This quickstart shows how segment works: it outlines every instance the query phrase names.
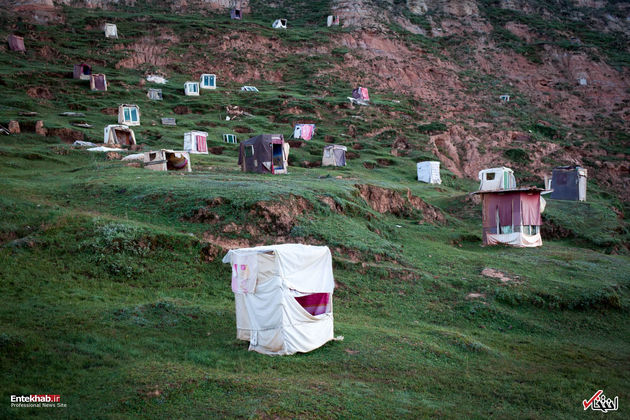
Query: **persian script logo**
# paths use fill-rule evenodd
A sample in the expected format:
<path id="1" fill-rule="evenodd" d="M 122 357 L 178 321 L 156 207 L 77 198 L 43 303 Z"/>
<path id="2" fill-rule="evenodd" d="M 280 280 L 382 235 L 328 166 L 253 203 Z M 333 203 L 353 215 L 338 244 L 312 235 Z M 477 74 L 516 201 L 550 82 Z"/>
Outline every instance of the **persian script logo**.
<path id="1" fill-rule="evenodd" d="M 584 410 L 586 410 L 590 407 L 593 411 L 600 411 L 606 413 L 609 411 L 618 411 L 618 396 L 615 396 L 614 400 L 608 398 L 603 394 L 603 390 L 599 390 L 587 401 L 586 399 L 582 402 Z"/>

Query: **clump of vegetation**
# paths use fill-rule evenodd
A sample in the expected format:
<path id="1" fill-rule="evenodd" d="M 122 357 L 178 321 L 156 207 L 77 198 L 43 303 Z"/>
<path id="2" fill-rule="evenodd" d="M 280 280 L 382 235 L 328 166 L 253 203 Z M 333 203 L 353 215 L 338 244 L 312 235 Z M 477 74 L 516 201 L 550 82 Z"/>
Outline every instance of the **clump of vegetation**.
<path id="1" fill-rule="evenodd" d="M 504 156 L 512 161 L 516 163 L 523 164 L 528 164 L 531 160 L 528 152 L 520 148 L 512 148 L 514 149 L 509 149 L 504 152 Z"/>

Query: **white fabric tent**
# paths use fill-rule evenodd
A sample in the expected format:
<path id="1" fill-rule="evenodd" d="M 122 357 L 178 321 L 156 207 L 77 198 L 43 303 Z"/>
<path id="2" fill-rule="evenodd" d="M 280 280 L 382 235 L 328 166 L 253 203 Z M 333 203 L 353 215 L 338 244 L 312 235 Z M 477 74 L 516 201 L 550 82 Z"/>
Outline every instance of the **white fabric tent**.
<path id="1" fill-rule="evenodd" d="M 334 339 L 333 324 L 332 297 L 334 286 L 331 254 L 328 247 L 293 244 L 285 244 L 230 250 L 223 259 L 223 263 L 230 263 L 232 268 L 232 289 L 235 294 L 237 333 L 237 338 L 250 342 L 249 350 L 270 355 L 289 355 L 298 352 L 309 352 Z"/>
<path id="2" fill-rule="evenodd" d="M 425 161 L 423 162 L 417 162 L 417 176 L 418 180 L 426 183 L 437 184 L 441 184 L 440 171 L 440 161 Z"/>

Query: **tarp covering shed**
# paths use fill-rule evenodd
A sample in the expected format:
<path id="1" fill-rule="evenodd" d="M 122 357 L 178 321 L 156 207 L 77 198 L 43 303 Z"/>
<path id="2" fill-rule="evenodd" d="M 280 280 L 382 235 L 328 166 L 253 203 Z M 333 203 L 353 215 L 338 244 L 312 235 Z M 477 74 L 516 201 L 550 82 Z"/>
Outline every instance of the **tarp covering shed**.
<path id="1" fill-rule="evenodd" d="M 277 19 L 273 22 L 272 26 L 273 28 L 278 29 L 286 29 L 287 27 L 287 20 L 285 19 Z"/>
<path id="2" fill-rule="evenodd" d="M 347 147 L 339 145 L 332 144 L 324 147 L 322 159 L 322 166 L 346 166 L 346 155 Z"/>
<path id="3" fill-rule="evenodd" d="M 231 19 L 237 20 L 241 20 L 242 18 L 241 8 L 232 8 L 230 11 L 230 15 Z"/>
<path id="4" fill-rule="evenodd" d="M 263 134 L 251 138 L 240 143 L 239 164 L 243 172 L 251 172 L 280 174 L 287 173 L 288 165 L 288 158 L 290 146 L 284 142 L 283 134 Z"/>
<path id="5" fill-rule="evenodd" d="M 162 89 L 149 88 L 147 93 L 147 97 L 151 100 L 163 100 Z"/>
<path id="6" fill-rule="evenodd" d="M 121 104 L 118 109 L 118 124 L 124 124 L 130 126 L 136 126 L 140 125 L 140 111 L 138 105 L 128 104 Z"/>
<path id="7" fill-rule="evenodd" d="M 9 49 L 12 51 L 24 52 L 26 51 L 24 42 L 24 38 L 16 35 L 9 35 L 8 37 L 8 41 Z"/>
<path id="8" fill-rule="evenodd" d="M 90 87 L 92 91 L 107 91 L 107 83 L 105 74 L 92 74 L 90 77 Z"/>
<path id="9" fill-rule="evenodd" d="M 184 151 L 177 151 L 162 149 L 161 150 L 145 152 L 144 155 L 144 167 L 148 169 L 159 171 L 176 171 L 191 172 L 191 166 L 189 154 Z"/>
<path id="10" fill-rule="evenodd" d="M 104 144 L 115 144 L 131 146 L 136 144 L 135 136 L 132 129 L 125 125 L 109 125 L 104 128 Z"/>
<path id="11" fill-rule="evenodd" d="M 513 170 L 505 167 L 499 167 L 497 168 L 485 169 L 480 171 L 478 175 L 480 182 L 479 190 L 481 191 L 504 190 L 517 188 Z"/>
<path id="12" fill-rule="evenodd" d="M 189 82 L 185 82 L 184 87 L 186 97 L 187 96 L 199 96 L 199 84 L 198 82 L 194 82 L 188 81 Z"/>
<path id="13" fill-rule="evenodd" d="M 542 223 L 541 214 L 544 210 L 545 202 L 541 195 L 542 189 L 534 187 L 517 188 L 500 191 L 479 191 L 475 194 L 482 194 L 482 210 L 483 244 L 488 245 L 504 244 L 519 247 L 534 247 L 543 245 L 540 233 L 540 227 Z"/>
<path id="14" fill-rule="evenodd" d="M 579 166 L 565 166 L 553 168 L 552 175 L 551 187 L 553 190 L 551 194 L 551 199 L 582 201 L 586 201 L 587 179 L 587 170 Z"/>
<path id="15" fill-rule="evenodd" d="M 191 153 L 208 154 L 207 139 L 208 133 L 199 131 L 191 131 L 184 134 L 184 151 Z"/>
<path id="16" fill-rule="evenodd" d="M 232 265 L 232 290 L 235 296 L 237 339 L 249 341 L 249 350 L 269 355 L 289 355 L 299 352 L 309 352 L 334 339 L 334 331 L 332 297 L 335 283 L 333 275 L 331 254 L 328 247 L 296 244 L 284 244 L 232 250 L 225 255 L 223 262 Z"/>
<path id="17" fill-rule="evenodd" d="M 117 26 L 114 24 L 110 23 L 106 23 L 104 26 L 104 31 L 106 39 L 107 38 L 118 38 Z"/>
<path id="18" fill-rule="evenodd" d="M 423 162 L 417 162 L 417 176 L 418 180 L 426 183 L 435 184 L 441 184 L 440 169 L 440 161 L 425 161 Z"/>
<path id="19" fill-rule="evenodd" d="M 214 74 L 202 74 L 200 77 L 200 87 L 203 89 L 216 89 L 216 75 Z"/>
<path id="20" fill-rule="evenodd" d="M 92 71 L 91 66 L 85 63 L 80 63 L 82 64 L 75 64 L 73 68 L 73 78 L 75 79 L 86 80 L 90 80 L 90 75 L 91 77 Z"/>
<path id="21" fill-rule="evenodd" d="M 311 140 L 314 134 L 315 130 L 315 124 L 295 124 L 293 138 L 307 140 Z"/>

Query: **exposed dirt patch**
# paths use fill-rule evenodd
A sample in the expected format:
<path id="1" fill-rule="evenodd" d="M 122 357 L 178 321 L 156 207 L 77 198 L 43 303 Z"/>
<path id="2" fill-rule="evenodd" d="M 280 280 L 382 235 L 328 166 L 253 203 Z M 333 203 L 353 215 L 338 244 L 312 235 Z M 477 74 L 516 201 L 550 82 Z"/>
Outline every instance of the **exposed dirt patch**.
<path id="1" fill-rule="evenodd" d="M 178 105 L 173 108 L 173 112 L 178 115 L 183 115 L 192 113 L 189 107 L 184 105 Z"/>
<path id="2" fill-rule="evenodd" d="M 438 208 L 427 203 L 419 197 L 412 195 L 410 190 L 407 190 L 407 199 L 414 209 L 422 211 L 422 220 L 429 223 L 445 223 L 446 219 L 443 213 Z"/>
<path id="3" fill-rule="evenodd" d="M 217 146 L 215 147 L 211 147 L 208 149 L 211 154 L 216 155 L 222 155 L 225 148 L 226 147 L 221 146 Z"/>
<path id="4" fill-rule="evenodd" d="M 387 131 L 396 131 L 394 127 L 390 126 L 386 126 L 371 131 L 366 133 L 365 132 L 365 137 L 369 137 L 370 138 L 378 136 L 383 133 Z"/>
<path id="5" fill-rule="evenodd" d="M 205 223 L 212 224 L 217 223 L 221 221 L 221 217 L 209 209 L 209 207 L 204 207 L 198 209 L 194 212 L 192 216 L 184 218 L 184 220 L 195 223 Z"/>
<path id="6" fill-rule="evenodd" d="M 517 283 L 521 282 L 519 276 L 511 276 L 501 271 L 491 268 L 484 268 L 481 272 L 482 275 L 488 277 L 498 279 L 502 284 Z"/>
<path id="7" fill-rule="evenodd" d="M 26 94 L 31 97 L 37 99 L 42 99 L 49 100 L 54 99 L 54 95 L 51 92 L 47 87 L 43 87 L 40 86 L 36 87 L 32 87 L 28 89 L 27 88 Z"/>
<path id="8" fill-rule="evenodd" d="M 250 246 L 248 240 L 241 238 L 226 238 L 221 236 L 215 235 L 209 232 L 205 232 L 203 235 L 203 239 L 204 241 L 217 246 L 217 245 L 226 250 L 242 248 L 246 248 Z"/>
<path id="9" fill-rule="evenodd" d="M 328 206 L 333 212 L 341 214 L 343 213 L 343 206 L 335 201 L 332 197 L 328 196 L 319 196 L 319 201 Z"/>
<path id="10" fill-rule="evenodd" d="M 282 235 L 289 234 L 296 223 L 298 217 L 312 210 L 312 207 L 308 200 L 298 196 L 291 195 L 280 200 L 282 201 L 260 201 L 255 203 L 249 214 L 252 216 L 263 219 L 262 227 L 266 232 Z"/>
<path id="11" fill-rule="evenodd" d="M 348 125 L 347 134 L 348 136 L 353 137 L 353 138 L 357 136 L 357 129 L 353 124 L 349 124 L 351 125 Z"/>
<path id="12" fill-rule="evenodd" d="M 163 67 L 169 63 L 168 49 L 171 44 L 179 42 L 179 38 L 170 31 L 166 31 L 161 33 L 159 37 L 151 36 L 145 36 L 141 38 L 133 44 L 129 45 L 116 45 L 115 49 L 124 49 L 129 52 L 128 56 L 116 64 L 115 68 L 122 68 L 135 69 L 145 65 L 151 65 L 157 67 Z"/>
<path id="13" fill-rule="evenodd" d="M 407 155 L 410 149 L 410 146 L 406 138 L 401 136 L 396 138 L 391 147 L 390 153 L 394 156 L 400 157 Z"/>
<path id="14" fill-rule="evenodd" d="M 196 223 L 206 223 L 213 224 L 221 221 L 221 217 L 212 211 L 213 208 L 227 203 L 226 199 L 222 197 L 216 197 L 212 199 L 206 200 L 206 206 L 199 208 L 190 216 L 185 216 L 180 220 Z"/>
<path id="15" fill-rule="evenodd" d="M 107 108 L 103 108 L 99 111 L 102 113 L 106 115 L 118 115 L 118 109 L 113 107 L 109 107 Z"/>
<path id="16" fill-rule="evenodd" d="M 84 133 L 79 131 L 67 128 L 48 128 L 48 136 L 56 136 L 60 138 L 64 142 L 69 144 L 73 143 L 78 140 L 84 140 Z"/>
<path id="17" fill-rule="evenodd" d="M 364 163 L 363 161 L 363 165 L 366 169 L 370 169 L 371 170 L 375 168 L 375 163 L 371 162 L 369 162 L 365 161 Z"/>
<path id="18" fill-rule="evenodd" d="M 360 252 L 354 249 L 343 247 L 336 247 L 335 252 L 336 256 L 349 261 L 354 264 L 358 263 L 366 259 Z"/>
<path id="19" fill-rule="evenodd" d="M 237 126 L 233 128 L 236 133 L 251 133 L 252 131 L 250 128 L 242 126 Z"/>
<path id="20" fill-rule="evenodd" d="M 376 161 L 378 165 L 383 167 L 387 167 L 395 163 L 394 162 L 394 161 L 390 159 L 381 158 L 377 158 Z"/>
<path id="21" fill-rule="evenodd" d="M 413 196 L 408 189 L 406 198 L 398 192 L 388 189 L 367 184 L 356 184 L 355 187 L 359 190 L 359 194 L 368 204 L 371 208 L 380 213 L 390 213 L 400 217 L 407 217 L 412 215 L 414 210 L 418 210 L 422 212 L 422 221 L 433 223 L 444 223 L 446 219 L 440 210 L 433 206 L 427 203 L 419 197 Z"/>
<path id="22" fill-rule="evenodd" d="M 321 161 L 303 161 L 302 164 L 302 166 L 306 168 L 310 168 L 321 167 L 322 165 Z"/>
<path id="23" fill-rule="evenodd" d="M 348 151 L 346 153 L 346 159 L 350 160 L 351 159 L 356 159 L 360 157 L 360 155 L 358 152 Z"/>
<path id="24" fill-rule="evenodd" d="M 359 150 L 363 149 L 363 145 L 360 143 L 356 143 L 352 144 L 351 148 L 355 150 Z"/>
<path id="25" fill-rule="evenodd" d="M 200 252 L 200 256 L 203 262 L 211 262 L 215 260 L 223 251 L 221 247 L 213 243 L 208 243 L 202 248 Z"/>
<path id="26" fill-rule="evenodd" d="M 236 223 L 232 222 L 230 222 L 222 228 L 222 232 L 225 233 L 233 233 L 238 231 L 241 229 Z"/>
<path id="27" fill-rule="evenodd" d="M 109 160 L 120 160 L 122 159 L 122 155 L 120 153 L 116 152 L 107 152 L 106 155 L 106 159 Z"/>
<path id="28" fill-rule="evenodd" d="M 333 143 L 334 141 L 334 140 L 333 136 L 327 135 L 325 135 L 324 140 L 327 143 Z"/>
<path id="29" fill-rule="evenodd" d="M 300 148 L 304 146 L 305 144 L 304 142 L 297 140 L 289 140 L 288 142 L 291 148 Z"/>

